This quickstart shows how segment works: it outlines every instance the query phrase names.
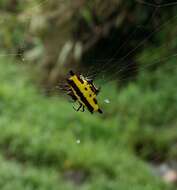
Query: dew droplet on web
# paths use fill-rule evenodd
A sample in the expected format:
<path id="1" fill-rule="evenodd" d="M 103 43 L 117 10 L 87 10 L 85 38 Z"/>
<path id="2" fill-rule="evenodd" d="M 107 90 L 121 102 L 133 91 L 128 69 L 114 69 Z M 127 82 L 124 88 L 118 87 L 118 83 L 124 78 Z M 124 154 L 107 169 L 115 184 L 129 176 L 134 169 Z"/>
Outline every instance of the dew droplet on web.
<path id="1" fill-rule="evenodd" d="M 110 103 L 110 100 L 109 99 L 105 99 L 104 102 L 108 104 Z"/>
<path id="2" fill-rule="evenodd" d="M 77 144 L 80 144 L 80 140 L 78 138 L 76 141 Z"/>

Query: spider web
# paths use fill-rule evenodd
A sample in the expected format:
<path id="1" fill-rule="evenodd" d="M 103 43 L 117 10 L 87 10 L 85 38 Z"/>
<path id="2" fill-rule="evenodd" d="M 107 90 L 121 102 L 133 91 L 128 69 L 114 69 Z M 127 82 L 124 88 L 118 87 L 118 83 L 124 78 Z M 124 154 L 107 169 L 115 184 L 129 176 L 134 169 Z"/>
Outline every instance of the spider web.
<path id="1" fill-rule="evenodd" d="M 127 38 L 123 44 L 121 44 L 112 57 L 107 60 L 105 64 L 103 64 L 97 69 L 94 68 L 94 66 L 90 67 L 89 72 L 88 70 L 87 74 L 90 78 L 94 78 L 95 77 L 99 74 L 104 81 L 106 82 L 114 80 L 122 71 L 132 71 L 137 69 L 138 71 L 143 70 L 154 65 L 166 62 L 171 59 L 173 59 L 177 57 L 177 52 L 176 52 L 169 50 L 168 54 L 162 57 L 156 58 L 149 63 L 141 66 L 140 68 L 130 68 L 130 65 L 125 63 L 122 67 L 122 63 L 126 62 L 129 58 L 131 56 L 136 54 L 140 48 L 143 48 L 153 36 L 165 29 L 169 24 L 173 22 L 173 23 L 177 21 L 177 14 L 168 19 L 168 21 L 163 22 L 158 25 L 154 30 L 138 43 L 136 44 L 134 48 L 129 51 L 119 59 L 115 59 L 115 57 L 119 54 L 121 50 L 127 46 L 127 43 L 135 37 L 137 31 L 144 29 L 144 33 L 148 27 L 156 16 L 158 14 L 162 13 L 165 8 L 177 7 L 177 2 L 165 3 L 150 3 L 146 1 L 140 0 L 136 0 L 136 3 L 140 4 L 141 6 L 150 7 L 153 9 L 152 14 L 146 26 L 142 25 L 140 25 L 136 26 L 134 31 L 129 35 L 128 34 Z M 157 49 L 167 48 L 167 44 L 163 44 L 159 46 L 158 45 Z M 126 80 L 127 78 L 126 74 L 125 74 L 118 80 L 121 81 Z M 105 76 L 107 72 L 111 72 L 111 76 L 108 80 Z M 94 62 L 104 62 L 104 60 L 94 60 Z M 169 67 L 176 67 L 176 65 L 175 64 L 171 65 L 169 63 Z M 173 38 L 172 42 L 169 43 L 172 43 L 177 39 Z M 119 65 L 121 65 L 121 68 L 118 68 Z"/>
<path id="2" fill-rule="evenodd" d="M 129 64 L 126 64 L 122 65 L 122 63 L 126 62 L 128 60 L 130 56 L 135 55 L 141 47 L 142 48 L 146 45 L 151 38 L 159 32 L 163 30 L 164 28 L 168 27 L 168 24 L 172 22 L 177 21 L 177 14 L 168 19 L 168 21 L 163 22 L 158 25 L 150 34 L 145 37 L 138 43 L 129 51 L 124 54 L 121 58 L 117 59 L 116 56 L 120 53 L 122 49 L 127 47 L 128 42 L 134 38 L 137 33 L 137 31 L 142 30 L 145 32 L 148 27 L 152 22 L 156 15 L 160 13 L 163 14 L 163 10 L 172 7 L 177 7 L 177 1 L 172 1 L 168 3 L 164 3 L 160 0 L 153 1 L 135 0 L 134 4 L 135 3 L 140 6 L 145 7 L 151 8 L 153 9 L 152 14 L 148 20 L 148 24 L 147 22 L 146 25 L 138 25 L 136 26 L 134 31 L 129 34 L 128 35 L 123 44 L 120 44 L 119 48 L 113 54 L 110 58 L 101 60 L 95 59 L 89 62 L 99 63 L 105 63 L 100 66 L 97 69 L 93 63 L 88 70 L 86 74 L 89 78 L 95 78 L 98 74 L 99 72 L 99 77 L 100 77 L 107 82 L 117 79 L 117 76 L 123 71 L 133 71 Z M 163 57 L 157 58 L 145 65 L 141 65 L 141 67 L 137 70 L 142 70 L 159 63 L 165 62 L 169 60 L 169 59 L 176 58 L 177 56 L 177 52 L 172 52 L 174 51 L 169 50 L 169 53 Z M 39 0 L 37 4 L 33 5 L 28 9 L 28 13 L 25 17 L 26 23 L 26 32 L 24 33 L 28 34 L 28 25 L 33 15 L 33 11 L 45 5 L 49 0 Z M 0 54 L 0 57 L 18 56 L 18 52 L 13 52 L 11 53 L 4 53 Z M 25 43 L 23 40 L 19 42 L 19 46 L 23 49 L 24 45 L 25 47 Z M 127 78 L 126 74 L 125 74 L 121 76 L 120 81 L 126 80 Z M 21 60 L 24 63 L 28 63 L 28 61 L 29 60 L 25 59 L 22 55 Z M 105 77 L 108 72 L 112 73 L 110 78 L 108 79 Z M 158 48 L 166 48 L 166 44 L 162 44 L 161 46 L 158 46 Z M 61 0 L 57 2 L 59 3 L 63 3 L 65 1 Z M 169 63 L 169 67 L 176 67 L 176 65 L 170 65 Z M 118 66 L 121 64 L 120 68 Z M 136 71 L 136 68 L 133 69 Z M 176 40 L 176 37 L 175 39 L 172 40 Z M 3 22 L 3 20 L 0 21 Z"/>

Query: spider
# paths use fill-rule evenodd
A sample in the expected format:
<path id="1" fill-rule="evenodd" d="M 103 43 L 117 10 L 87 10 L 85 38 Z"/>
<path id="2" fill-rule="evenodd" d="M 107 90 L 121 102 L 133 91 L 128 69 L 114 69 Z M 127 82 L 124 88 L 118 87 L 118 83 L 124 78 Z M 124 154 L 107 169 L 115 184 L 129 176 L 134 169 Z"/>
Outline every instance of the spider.
<path id="1" fill-rule="evenodd" d="M 91 113 L 97 112 L 102 113 L 103 113 L 99 106 L 96 98 L 100 90 L 101 89 L 96 88 L 96 87 L 93 82 L 93 80 L 85 78 L 83 75 L 78 75 L 76 74 L 72 71 L 69 72 L 70 76 L 67 79 L 67 83 L 64 88 L 64 89 L 67 93 L 74 101 L 79 103 L 79 107 L 77 109 L 74 107 L 73 107 L 76 111 L 80 111 L 84 112 L 86 107 Z"/>

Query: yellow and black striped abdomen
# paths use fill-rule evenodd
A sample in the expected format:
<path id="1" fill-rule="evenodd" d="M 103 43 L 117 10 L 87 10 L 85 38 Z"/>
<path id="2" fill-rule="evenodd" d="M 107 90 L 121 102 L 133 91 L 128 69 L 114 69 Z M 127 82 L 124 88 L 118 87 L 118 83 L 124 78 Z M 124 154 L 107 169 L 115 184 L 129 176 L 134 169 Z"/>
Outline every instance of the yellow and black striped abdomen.
<path id="1" fill-rule="evenodd" d="M 102 113 L 101 109 L 100 109 L 96 99 L 96 93 L 92 90 L 91 86 L 86 79 L 82 78 L 81 77 L 76 75 L 72 72 L 70 72 L 71 75 L 68 80 L 68 85 L 69 83 L 70 87 L 78 101 L 84 106 L 92 113 L 98 111 L 100 113 Z"/>

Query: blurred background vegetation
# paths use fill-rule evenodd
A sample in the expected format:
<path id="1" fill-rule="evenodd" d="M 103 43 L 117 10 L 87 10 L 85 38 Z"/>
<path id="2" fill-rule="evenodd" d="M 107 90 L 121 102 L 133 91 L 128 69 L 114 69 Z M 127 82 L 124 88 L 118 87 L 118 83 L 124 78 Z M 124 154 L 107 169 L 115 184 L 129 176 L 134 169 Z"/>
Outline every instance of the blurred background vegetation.
<path id="1" fill-rule="evenodd" d="M 177 74 L 176 59 L 177 44 L 176 5 L 170 6 L 164 3 L 173 3 L 174 1 L 152 1 L 144 1 L 102 0 L 0 0 L 0 125 L 1 129 L 0 138 L 0 189 L 5 190 L 17 189 L 22 190 L 76 189 L 87 190 L 130 190 L 134 189 L 157 190 L 176 189 L 177 179 Z M 77 113 L 73 110 L 71 104 L 56 87 L 65 79 L 70 68 L 87 76 L 92 76 L 102 88 L 99 98 L 100 105 L 104 111 L 103 116 L 86 113 Z"/>

